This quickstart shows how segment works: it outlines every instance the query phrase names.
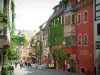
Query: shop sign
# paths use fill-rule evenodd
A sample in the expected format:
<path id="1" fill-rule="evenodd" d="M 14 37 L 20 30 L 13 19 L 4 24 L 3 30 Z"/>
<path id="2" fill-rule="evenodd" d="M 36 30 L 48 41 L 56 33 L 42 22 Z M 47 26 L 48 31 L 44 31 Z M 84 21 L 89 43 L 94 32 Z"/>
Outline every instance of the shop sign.
<path id="1" fill-rule="evenodd" d="M 88 50 L 80 50 L 80 55 L 89 55 L 89 54 Z"/>

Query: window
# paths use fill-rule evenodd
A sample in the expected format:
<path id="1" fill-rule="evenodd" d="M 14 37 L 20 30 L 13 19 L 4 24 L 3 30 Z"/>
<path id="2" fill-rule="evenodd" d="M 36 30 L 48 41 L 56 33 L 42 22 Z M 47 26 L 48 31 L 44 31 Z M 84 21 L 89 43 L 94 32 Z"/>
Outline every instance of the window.
<path id="1" fill-rule="evenodd" d="M 48 28 L 48 35 L 50 32 L 50 28 Z"/>
<path id="2" fill-rule="evenodd" d="M 80 33 L 78 36 L 78 46 L 81 46 L 82 44 L 82 37 Z"/>
<path id="3" fill-rule="evenodd" d="M 83 21 L 85 24 L 88 20 L 88 11 L 84 11 L 83 16 Z"/>
<path id="4" fill-rule="evenodd" d="M 62 24 L 62 16 L 61 16 L 57 19 L 58 21 L 58 23 Z"/>
<path id="5" fill-rule="evenodd" d="M 67 17 L 65 17 L 65 25 L 67 25 Z"/>
<path id="6" fill-rule="evenodd" d="M 53 27 L 55 27 L 56 23 L 55 19 L 54 22 Z"/>
<path id="7" fill-rule="evenodd" d="M 61 17 L 59 17 L 59 21 L 58 21 L 61 25 Z"/>
<path id="8" fill-rule="evenodd" d="M 62 20 L 61 17 L 60 15 L 59 20 L 60 25 L 62 23 L 61 20 Z"/>
<path id="9" fill-rule="evenodd" d="M 73 23 L 74 25 L 76 20 L 74 19 L 76 19 L 75 14 L 72 14 L 72 25 Z"/>
<path id="10" fill-rule="evenodd" d="M 86 34 L 84 34 L 84 45 L 88 45 L 88 35 Z"/>
<path id="11" fill-rule="evenodd" d="M 63 17 L 61 16 L 60 15 L 61 19 L 61 25 L 63 22 Z"/>
<path id="12" fill-rule="evenodd" d="M 76 37 L 74 36 L 72 36 L 71 41 L 71 45 L 74 46 L 76 45 Z"/>
<path id="13" fill-rule="evenodd" d="M 71 24 L 71 16 L 69 15 L 65 17 L 65 25 L 67 25 Z"/>
<path id="14" fill-rule="evenodd" d="M 66 37 L 65 39 L 66 45 L 71 45 L 71 41 L 70 37 Z"/>
<path id="15" fill-rule="evenodd" d="M 98 24 L 97 25 L 97 35 L 99 35 L 100 37 L 100 23 Z"/>
<path id="16" fill-rule="evenodd" d="M 47 49 L 48 45 L 48 40 L 46 40 L 46 44 L 45 46 Z"/>
<path id="17" fill-rule="evenodd" d="M 59 18 L 57 18 L 57 22 L 59 23 Z"/>
<path id="18" fill-rule="evenodd" d="M 53 27 L 54 23 L 54 21 L 52 21 L 51 25 L 51 29 Z"/>
<path id="19" fill-rule="evenodd" d="M 77 24 L 80 24 L 81 22 L 81 14 L 78 14 L 77 17 Z"/>

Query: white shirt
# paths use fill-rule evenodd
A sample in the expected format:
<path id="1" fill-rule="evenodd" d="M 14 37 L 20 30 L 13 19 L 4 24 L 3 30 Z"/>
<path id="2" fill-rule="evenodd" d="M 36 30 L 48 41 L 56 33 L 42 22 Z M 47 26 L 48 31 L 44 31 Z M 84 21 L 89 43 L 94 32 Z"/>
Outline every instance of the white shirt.
<path id="1" fill-rule="evenodd" d="M 67 69 L 70 69 L 70 64 L 67 64 Z"/>

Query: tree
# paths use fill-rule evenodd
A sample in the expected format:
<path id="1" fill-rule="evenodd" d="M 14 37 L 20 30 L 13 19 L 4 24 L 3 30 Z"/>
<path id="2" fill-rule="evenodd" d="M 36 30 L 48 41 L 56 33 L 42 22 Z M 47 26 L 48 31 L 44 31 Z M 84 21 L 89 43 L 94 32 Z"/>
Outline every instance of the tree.
<path id="1" fill-rule="evenodd" d="M 26 45 L 27 44 L 27 40 L 24 34 L 23 33 L 22 37 L 17 37 L 19 36 L 15 34 L 11 34 L 10 47 L 8 53 L 9 59 L 18 59 L 19 57 L 17 53 L 16 54 L 17 50 L 16 52 L 18 46 L 21 45 Z"/>
<path id="2" fill-rule="evenodd" d="M 42 62 L 42 56 L 43 52 L 42 43 L 41 41 L 37 41 L 35 44 L 36 56 L 36 57 L 38 60 L 39 58 L 38 63 L 40 59 L 40 65 Z M 38 51 L 38 49 L 39 49 L 39 50 Z"/>

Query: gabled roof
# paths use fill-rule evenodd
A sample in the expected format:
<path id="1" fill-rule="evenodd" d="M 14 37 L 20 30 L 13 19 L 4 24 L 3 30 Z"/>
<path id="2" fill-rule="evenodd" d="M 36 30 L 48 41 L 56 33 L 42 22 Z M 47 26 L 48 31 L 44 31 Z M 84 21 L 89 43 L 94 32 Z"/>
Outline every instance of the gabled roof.
<path id="1" fill-rule="evenodd" d="M 53 18 L 60 14 L 62 12 L 63 12 L 64 9 L 62 8 L 56 12 L 54 11 L 47 21 L 47 25 L 45 26 L 48 26 Z M 54 9 L 60 5 L 61 3 L 62 2 L 67 0 L 61 0 L 58 5 L 54 6 L 53 9 Z"/>
<path id="2" fill-rule="evenodd" d="M 50 24 L 51 20 L 62 12 L 63 12 L 63 9 L 60 10 L 56 12 L 53 12 L 53 13 L 48 20 L 47 25 Z"/>

